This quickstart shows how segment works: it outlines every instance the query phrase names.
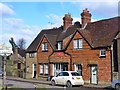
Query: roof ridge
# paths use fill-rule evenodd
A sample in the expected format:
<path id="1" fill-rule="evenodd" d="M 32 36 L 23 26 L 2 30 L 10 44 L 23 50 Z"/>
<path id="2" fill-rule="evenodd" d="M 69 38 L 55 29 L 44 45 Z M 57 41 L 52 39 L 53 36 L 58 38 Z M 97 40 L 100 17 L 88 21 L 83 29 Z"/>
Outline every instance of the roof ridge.
<path id="1" fill-rule="evenodd" d="M 99 22 L 106 21 L 117 18 L 120 18 L 120 16 L 118 16 L 114 17 L 105 19 L 100 19 L 102 20 L 94 21 L 87 24 L 90 24 Z"/>

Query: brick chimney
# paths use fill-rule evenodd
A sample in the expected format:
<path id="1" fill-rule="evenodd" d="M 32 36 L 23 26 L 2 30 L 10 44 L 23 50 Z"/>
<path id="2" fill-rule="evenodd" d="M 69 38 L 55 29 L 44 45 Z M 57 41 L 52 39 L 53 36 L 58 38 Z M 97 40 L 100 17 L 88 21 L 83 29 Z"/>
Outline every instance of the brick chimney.
<path id="1" fill-rule="evenodd" d="M 87 23 L 91 22 L 91 15 L 92 17 L 91 12 L 90 14 L 87 8 L 84 10 L 83 11 L 81 14 L 81 18 L 82 26 L 83 28 Z"/>
<path id="2" fill-rule="evenodd" d="M 63 29 L 65 30 L 72 25 L 72 23 L 73 19 L 72 19 L 70 14 L 68 13 L 69 14 L 65 14 L 65 16 L 63 18 Z"/>

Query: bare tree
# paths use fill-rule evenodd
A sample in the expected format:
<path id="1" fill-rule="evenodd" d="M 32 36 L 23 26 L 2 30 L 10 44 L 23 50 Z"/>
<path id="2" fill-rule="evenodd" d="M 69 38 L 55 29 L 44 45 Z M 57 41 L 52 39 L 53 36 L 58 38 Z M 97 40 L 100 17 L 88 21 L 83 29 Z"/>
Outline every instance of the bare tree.
<path id="1" fill-rule="evenodd" d="M 18 40 L 17 44 L 19 48 L 24 49 L 25 49 L 26 45 L 26 40 L 23 38 L 22 38 Z"/>

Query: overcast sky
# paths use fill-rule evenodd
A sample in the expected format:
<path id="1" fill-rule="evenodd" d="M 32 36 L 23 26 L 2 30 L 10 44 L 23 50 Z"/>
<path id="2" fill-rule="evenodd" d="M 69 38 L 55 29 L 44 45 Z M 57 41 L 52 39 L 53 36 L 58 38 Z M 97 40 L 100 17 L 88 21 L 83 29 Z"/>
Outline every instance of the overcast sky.
<path id="1" fill-rule="evenodd" d="M 9 43 L 9 40 L 12 36 L 15 40 L 16 43 L 19 38 L 25 38 L 26 42 L 27 42 L 26 47 L 30 46 L 29 45 L 34 39 L 42 29 L 50 28 L 54 27 L 58 27 L 64 24 L 62 22 L 63 15 L 69 13 L 71 14 L 73 19 L 73 23 L 76 21 L 80 21 L 81 23 L 81 18 L 80 14 L 82 13 L 83 9 L 88 8 L 89 11 L 92 15 L 92 21 L 100 20 L 114 17 L 118 16 L 118 1 L 120 0 L 97 0 L 97 2 L 94 0 L 89 0 L 92 2 L 88 2 L 88 0 L 85 1 L 87 2 L 74 2 L 71 0 L 71 2 L 65 2 L 64 0 L 57 2 L 54 1 L 50 2 L 50 0 L 45 2 L 31 1 L 27 0 L 27 2 L 22 2 L 24 1 L 19 0 L 19 2 L 12 2 L 12 0 L 6 1 L 8 0 L 3 0 L 0 4 L 0 44 L 3 43 Z M 79 0 L 75 0 L 77 1 Z M 16 0 L 13 0 L 14 1 Z"/>

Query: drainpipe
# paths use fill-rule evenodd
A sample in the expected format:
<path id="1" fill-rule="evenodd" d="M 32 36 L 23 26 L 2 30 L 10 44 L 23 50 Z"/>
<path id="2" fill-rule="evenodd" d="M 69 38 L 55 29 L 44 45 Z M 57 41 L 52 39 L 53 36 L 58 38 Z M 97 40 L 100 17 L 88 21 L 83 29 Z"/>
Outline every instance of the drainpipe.
<path id="1" fill-rule="evenodd" d="M 53 51 L 48 57 L 48 63 L 49 71 L 48 69 L 49 73 L 49 76 L 48 77 L 50 81 L 50 56 L 55 52 Z"/>
<path id="2" fill-rule="evenodd" d="M 64 51 L 64 53 L 70 56 L 70 71 L 72 71 L 72 54 L 68 53 Z"/>
<path id="3" fill-rule="evenodd" d="M 111 83 L 114 78 L 113 75 L 114 77 L 113 72 L 114 74 L 114 68 L 113 70 L 114 66 L 114 62 L 113 59 L 114 61 L 113 56 L 113 43 L 110 48 L 110 53 L 111 57 L 110 55 L 111 59 Z"/>

